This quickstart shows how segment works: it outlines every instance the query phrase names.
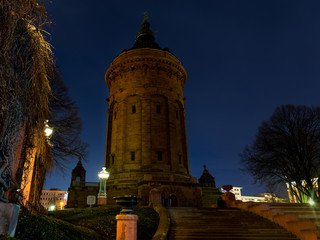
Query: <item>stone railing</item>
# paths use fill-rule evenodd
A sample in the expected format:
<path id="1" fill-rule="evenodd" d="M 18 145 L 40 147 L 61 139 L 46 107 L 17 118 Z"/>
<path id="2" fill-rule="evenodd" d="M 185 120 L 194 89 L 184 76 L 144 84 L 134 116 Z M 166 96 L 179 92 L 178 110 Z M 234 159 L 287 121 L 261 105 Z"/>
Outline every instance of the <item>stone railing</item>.
<path id="1" fill-rule="evenodd" d="M 318 228 L 320 227 L 320 210 L 319 206 L 315 207 L 312 207 L 307 204 L 283 203 L 272 203 L 244 202 L 237 200 L 229 200 L 225 198 L 224 199 L 226 203 L 226 207 L 233 208 L 237 208 L 248 211 L 252 212 L 269 220 L 278 224 L 292 233 L 302 240 L 315 240 L 320 239 Z"/>

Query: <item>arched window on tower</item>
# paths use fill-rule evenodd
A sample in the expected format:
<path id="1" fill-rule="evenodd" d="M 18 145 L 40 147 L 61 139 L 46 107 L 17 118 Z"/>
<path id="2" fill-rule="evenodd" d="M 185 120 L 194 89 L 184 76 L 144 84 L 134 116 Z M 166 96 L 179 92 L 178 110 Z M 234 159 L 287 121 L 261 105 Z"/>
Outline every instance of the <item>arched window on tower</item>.
<path id="1" fill-rule="evenodd" d="M 136 113 L 136 106 L 134 104 L 132 107 L 132 112 L 133 114 Z"/>

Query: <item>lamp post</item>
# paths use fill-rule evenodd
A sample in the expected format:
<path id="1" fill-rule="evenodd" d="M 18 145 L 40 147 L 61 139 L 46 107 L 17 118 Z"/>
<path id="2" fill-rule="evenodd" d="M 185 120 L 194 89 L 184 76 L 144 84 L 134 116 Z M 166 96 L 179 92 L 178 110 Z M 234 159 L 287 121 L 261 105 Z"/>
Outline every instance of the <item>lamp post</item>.
<path id="1" fill-rule="evenodd" d="M 100 187 L 98 195 L 98 203 L 99 205 L 103 205 L 107 204 L 107 197 L 106 186 L 106 182 L 109 176 L 109 173 L 107 172 L 105 167 L 103 167 L 101 172 L 99 172 L 98 177 L 99 175 L 100 183 Z"/>

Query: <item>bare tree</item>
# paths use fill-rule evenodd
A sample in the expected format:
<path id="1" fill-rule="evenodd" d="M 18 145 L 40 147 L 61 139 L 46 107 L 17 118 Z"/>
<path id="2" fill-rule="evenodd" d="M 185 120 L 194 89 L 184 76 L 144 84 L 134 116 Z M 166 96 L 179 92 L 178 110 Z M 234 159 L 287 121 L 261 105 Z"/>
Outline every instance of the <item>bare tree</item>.
<path id="1" fill-rule="evenodd" d="M 256 182 L 278 184 L 288 184 L 291 191 L 300 202 L 305 202 L 305 197 L 308 199 L 312 198 L 319 201 L 319 188 L 320 158 L 320 107 L 311 107 L 303 106 L 285 105 L 276 108 L 273 114 L 268 121 L 264 121 L 259 128 L 255 140 L 251 146 L 247 146 L 240 155 L 244 167 L 254 178 Z"/>
<path id="2" fill-rule="evenodd" d="M 57 167 L 63 171 L 65 167 L 65 163 L 74 157 L 80 157 L 85 158 L 87 154 L 87 144 L 81 140 L 80 136 L 81 134 L 81 121 L 78 110 L 68 93 L 68 90 L 62 79 L 58 69 L 57 69 L 50 78 L 51 93 L 49 97 L 49 117 L 48 125 L 53 129 L 53 133 L 49 139 L 47 139 L 47 143 L 50 147 L 50 151 L 51 155 L 50 158 L 46 157 L 46 159 L 41 155 L 35 158 L 32 184 L 29 198 L 29 202 L 38 208 L 40 208 L 40 204 L 39 202 L 42 188 L 47 174 L 53 167 Z"/>
<path id="3" fill-rule="evenodd" d="M 54 165 L 59 167 L 63 170 L 64 163 L 68 161 L 70 158 L 77 157 L 85 158 L 87 155 L 87 144 L 81 140 L 81 135 L 82 125 L 78 109 L 75 105 L 75 103 L 70 97 L 68 93 L 68 89 L 64 83 L 58 70 L 55 74 L 55 76 L 50 83 L 52 91 L 52 95 L 49 99 L 49 108 L 50 112 L 49 119 L 49 123 L 50 127 L 53 127 L 53 134 L 49 141 L 52 145 L 52 152 L 54 161 Z"/>

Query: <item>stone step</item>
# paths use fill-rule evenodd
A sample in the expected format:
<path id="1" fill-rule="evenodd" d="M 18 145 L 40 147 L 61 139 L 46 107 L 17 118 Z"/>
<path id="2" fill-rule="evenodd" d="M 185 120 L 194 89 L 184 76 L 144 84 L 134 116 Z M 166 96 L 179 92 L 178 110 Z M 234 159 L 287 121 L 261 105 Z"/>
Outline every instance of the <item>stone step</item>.
<path id="1" fill-rule="evenodd" d="M 242 239 L 259 240 L 264 239 L 269 240 L 273 239 L 286 240 L 297 240 L 297 238 L 278 225 L 252 213 L 236 209 L 215 209 L 211 208 L 207 209 L 195 208 L 168 208 L 168 211 L 171 217 L 171 229 L 169 235 L 169 240 L 190 239 L 188 240 L 199 239 Z"/>
<path id="2" fill-rule="evenodd" d="M 189 231 L 171 231 L 170 234 L 170 236 L 199 236 L 197 237 L 204 236 L 221 236 L 236 237 L 234 236 L 241 237 L 256 237 L 254 238 L 260 237 L 264 237 L 285 238 L 293 238 L 293 236 L 288 236 L 288 234 L 254 234 L 236 233 L 220 233 L 218 232 L 213 234 L 210 232 L 206 233 L 206 232 L 197 231 L 199 232 Z"/>
<path id="3" fill-rule="evenodd" d="M 262 229 L 281 229 L 279 226 L 278 228 L 273 224 L 269 224 L 264 223 L 256 224 L 242 224 L 237 223 L 235 224 L 225 224 L 221 223 L 216 225 L 209 223 L 211 224 L 201 223 L 190 223 L 178 222 L 174 222 L 173 221 L 172 226 L 178 227 L 177 226 L 191 227 L 195 227 L 214 228 L 219 228 L 223 227 L 226 228 L 245 229 L 251 229 L 255 228 Z"/>
<path id="4" fill-rule="evenodd" d="M 275 238 L 274 236 L 270 237 L 252 237 L 244 236 L 246 237 L 232 236 L 200 236 L 202 237 L 196 236 L 175 236 L 173 237 L 171 239 L 171 237 L 168 239 L 181 240 L 197 240 L 208 239 L 212 240 L 216 239 L 221 240 L 297 240 L 297 238 L 287 237 Z"/>
<path id="5" fill-rule="evenodd" d="M 283 207 L 270 207 L 270 209 L 280 209 L 287 212 L 299 212 L 304 213 L 302 212 L 311 213 L 318 213 L 319 215 L 320 211 L 319 209 L 305 208 L 299 208 Z"/>
<path id="6" fill-rule="evenodd" d="M 292 207 L 309 207 L 311 206 L 307 203 L 268 203 L 269 206 L 274 206 L 283 207 L 287 206 Z"/>
<path id="7" fill-rule="evenodd" d="M 258 232 L 240 231 L 229 231 L 226 229 L 227 230 L 211 229 L 184 229 L 180 228 L 182 229 L 171 229 L 170 233 L 178 233 L 182 234 L 191 233 L 205 234 L 218 235 L 259 235 L 288 235 L 288 232 L 285 231 L 281 232 L 262 232 L 264 231 Z"/>
<path id="8" fill-rule="evenodd" d="M 170 238 L 168 239 L 175 239 L 179 237 L 189 238 L 190 237 L 198 237 L 198 239 L 206 238 L 210 237 L 219 239 L 219 238 L 223 239 L 224 238 L 245 239 L 249 239 L 253 238 L 258 239 L 274 239 L 272 240 L 279 239 L 286 239 L 297 240 L 297 238 L 291 235 L 285 234 L 279 235 L 281 234 L 230 234 L 227 233 L 223 234 L 216 233 L 214 234 L 210 233 L 196 232 L 170 232 Z"/>

